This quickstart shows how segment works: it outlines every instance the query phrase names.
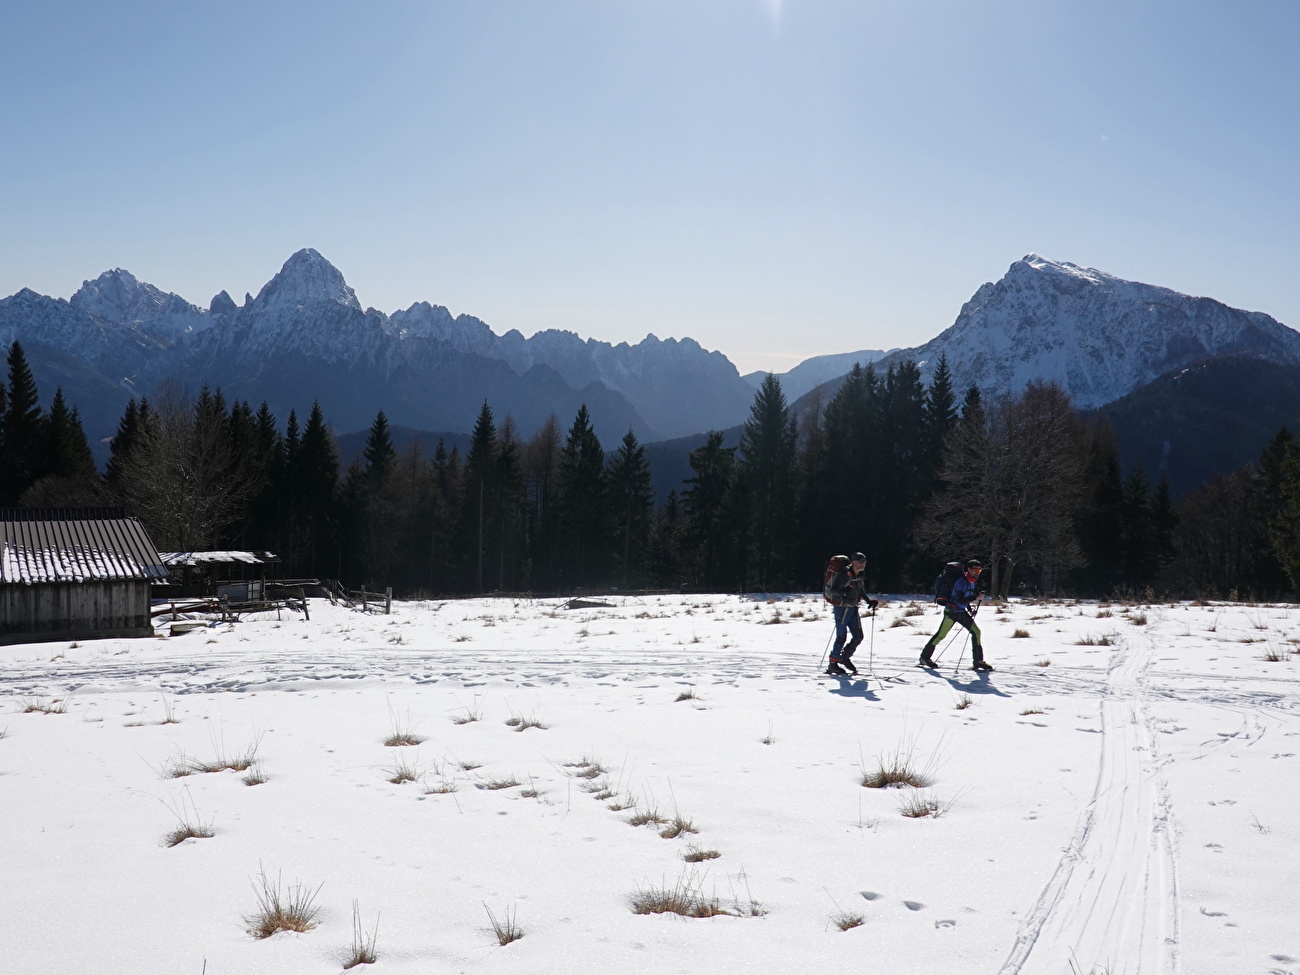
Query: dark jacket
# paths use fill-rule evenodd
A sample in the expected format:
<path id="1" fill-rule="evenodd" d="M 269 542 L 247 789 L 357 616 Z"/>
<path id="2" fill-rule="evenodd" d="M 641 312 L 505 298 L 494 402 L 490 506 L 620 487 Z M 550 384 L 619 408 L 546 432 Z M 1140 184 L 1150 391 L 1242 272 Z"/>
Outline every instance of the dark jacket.
<path id="1" fill-rule="evenodd" d="M 979 591 L 979 578 L 972 582 L 964 573 L 957 578 L 947 599 L 943 600 L 944 604 L 959 608 L 967 608 L 971 602 L 977 598 Z"/>
<path id="2" fill-rule="evenodd" d="M 827 588 L 828 593 L 836 600 L 838 605 L 849 606 L 857 606 L 866 599 L 864 587 L 866 581 L 862 575 L 854 572 L 851 564 L 835 572 Z"/>

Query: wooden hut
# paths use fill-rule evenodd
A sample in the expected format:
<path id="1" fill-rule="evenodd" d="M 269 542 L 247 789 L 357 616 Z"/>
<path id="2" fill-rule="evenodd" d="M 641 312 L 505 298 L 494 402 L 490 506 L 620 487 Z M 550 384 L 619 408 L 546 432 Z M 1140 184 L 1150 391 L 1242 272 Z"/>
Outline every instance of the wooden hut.
<path id="1" fill-rule="evenodd" d="M 0 644 L 153 635 L 150 613 L 151 584 L 168 579 L 168 572 L 142 524 L 118 508 L 0 508 Z"/>

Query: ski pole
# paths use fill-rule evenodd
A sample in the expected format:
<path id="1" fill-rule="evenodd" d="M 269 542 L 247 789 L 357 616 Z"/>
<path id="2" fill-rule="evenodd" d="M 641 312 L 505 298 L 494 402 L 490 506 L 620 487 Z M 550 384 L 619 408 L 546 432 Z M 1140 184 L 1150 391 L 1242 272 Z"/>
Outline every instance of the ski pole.
<path id="1" fill-rule="evenodd" d="M 873 607 L 871 614 L 871 633 L 869 647 L 869 671 L 874 674 L 874 635 L 876 611 Z"/>
<path id="2" fill-rule="evenodd" d="M 836 634 L 838 627 L 834 625 L 834 620 L 833 623 L 833 627 L 831 635 L 828 639 L 818 664 L 818 670 L 820 671 L 826 655 L 832 640 Z"/>
<path id="3" fill-rule="evenodd" d="M 953 675 L 957 675 L 964 657 L 965 648 L 967 640 L 970 637 L 968 632 L 963 640 L 963 645 L 959 654 L 958 662 L 954 668 Z"/>

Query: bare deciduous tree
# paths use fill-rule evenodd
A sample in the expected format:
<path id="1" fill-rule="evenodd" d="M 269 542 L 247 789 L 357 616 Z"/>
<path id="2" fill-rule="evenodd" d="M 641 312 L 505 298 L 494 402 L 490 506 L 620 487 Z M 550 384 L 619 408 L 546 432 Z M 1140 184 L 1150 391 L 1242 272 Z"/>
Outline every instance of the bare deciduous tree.
<path id="1" fill-rule="evenodd" d="M 222 530 L 236 521 L 261 483 L 261 474 L 250 458 L 238 456 L 231 441 L 225 406 L 219 392 L 211 394 L 205 388 L 197 401 L 192 401 L 177 385 L 165 384 L 160 391 L 148 420 L 123 464 L 118 489 L 126 506 L 144 522 L 160 548 L 180 551 L 205 549 L 217 541 Z"/>
<path id="2" fill-rule="evenodd" d="M 1080 423 L 1066 393 L 1055 383 L 1031 382 L 1022 394 L 1002 396 L 985 412 L 964 417 L 947 440 L 940 476 L 943 487 L 928 503 L 917 535 L 925 548 L 944 557 L 978 555 L 990 561 L 990 594 L 1007 596 L 1015 564 L 1030 561 L 1050 572 L 1079 564 L 1081 558 L 1072 523 L 1080 499 L 1082 463 Z"/>

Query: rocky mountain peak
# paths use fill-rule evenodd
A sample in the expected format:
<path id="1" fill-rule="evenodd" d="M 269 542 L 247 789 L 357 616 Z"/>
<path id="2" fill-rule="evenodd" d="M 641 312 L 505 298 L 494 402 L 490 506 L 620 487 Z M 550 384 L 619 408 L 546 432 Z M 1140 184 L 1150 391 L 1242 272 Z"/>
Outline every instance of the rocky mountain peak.
<path id="1" fill-rule="evenodd" d="M 85 313 L 109 323 L 139 323 L 148 322 L 164 314 L 185 311 L 191 306 L 179 296 L 165 293 L 152 285 L 139 281 L 129 272 L 119 267 L 102 274 L 92 281 L 84 281 L 81 287 L 69 300 L 71 306 Z"/>
<path id="2" fill-rule="evenodd" d="M 317 302 L 333 302 L 361 312 L 361 307 L 352 288 L 348 286 L 341 273 L 315 249 L 303 248 L 290 256 L 281 269 L 259 292 L 254 302 L 262 311 L 274 307 L 298 307 Z"/>

